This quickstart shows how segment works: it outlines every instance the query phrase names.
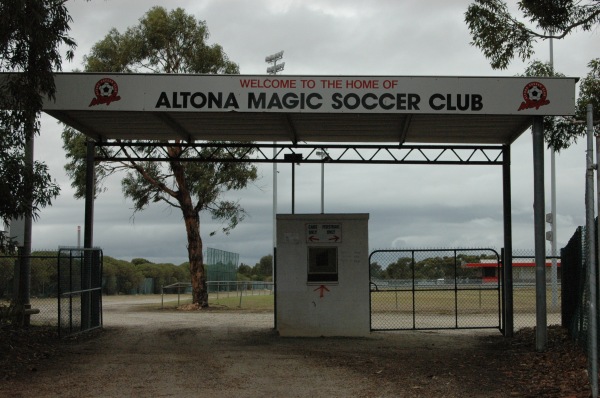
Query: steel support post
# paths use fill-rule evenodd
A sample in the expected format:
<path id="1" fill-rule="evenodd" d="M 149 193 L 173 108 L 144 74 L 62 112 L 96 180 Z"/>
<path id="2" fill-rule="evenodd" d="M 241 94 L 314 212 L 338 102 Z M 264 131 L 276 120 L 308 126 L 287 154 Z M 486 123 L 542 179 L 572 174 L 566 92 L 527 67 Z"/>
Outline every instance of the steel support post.
<path id="1" fill-rule="evenodd" d="M 95 142 L 91 140 L 87 140 L 86 167 L 85 209 L 84 232 L 84 249 L 89 249 L 93 248 L 93 219 L 94 207 L 95 185 L 95 164 L 94 160 L 95 150 Z M 92 304 L 90 288 L 91 288 L 91 269 L 93 262 L 91 250 L 85 250 L 83 258 L 84 262 L 81 271 L 81 288 L 84 292 L 82 293 L 81 302 L 82 307 L 81 314 L 81 326 L 82 330 L 88 330 L 91 326 L 91 306 Z"/>
<path id="2" fill-rule="evenodd" d="M 503 146 L 503 163 L 502 167 L 503 177 L 503 215 L 504 233 L 503 278 L 504 300 L 503 306 L 504 320 L 504 333 L 505 337 L 513 337 L 514 327 L 513 283 L 512 256 L 512 225 L 511 192 L 511 179 L 510 166 L 511 160 L 510 145 Z"/>
<path id="3" fill-rule="evenodd" d="M 277 163 L 273 161 L 273 246 L 272 269 L 272 275 L 273 289 L 272 291 L 274 303 L 274 318 L 273 329 L 277 331 L 277 301 L 276 286 L 277 280 L 276 275 L 277 271 L 276 267 L 277 261 L 277 227 L 276 229 L 277 221 Z M 273 153 L 273 160 L 275 160 L 277 156 L 277 149 L 275 146 L 276 142 L 274 142 Z"/>
<path id="4" fill-rule="evenodd" d="M 84 239 L 84 248 L 89 249 L 93 247 L 93 231 L 94 207 L 95 185 L 95 164 L 94 160 L 95 150 L 95 142 L 91 140 L 87 140 L 86 167 L 86 176 L 85 199 Z"/>
<path id="5" fill-rule="evenodd" d="M 291 214 L 295 214 L 295 163 L 292 163 L 292 182 L 291 201 Z"/>
<path id="6" fill-rule="evenodd" d="M 532 129 L 533 141 L 534 190 L 534 236 L 535 258 L 536 300 L 536 350 L 539 352 L 545 351 L 547 347 L 547 316 L 545 259 L 546 255 L 545 250 L 545 215 L 544 182 L 544 149 L 543 116 L 535 116 Z"/>

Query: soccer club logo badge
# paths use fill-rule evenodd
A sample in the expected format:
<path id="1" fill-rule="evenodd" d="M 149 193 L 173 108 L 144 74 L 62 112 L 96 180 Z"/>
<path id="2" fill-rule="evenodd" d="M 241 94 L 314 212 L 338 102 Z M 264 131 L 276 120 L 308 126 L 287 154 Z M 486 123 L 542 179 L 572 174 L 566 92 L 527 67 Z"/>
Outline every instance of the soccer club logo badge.
<path id="1" fill-rule="evenodd" d="M 538 110 L 541 105 L 542 106 L 549 104 L 550 102 L 547 98 L 547 91 L 546 87 L 542 84 L 538 82 L 530 82 L 524 87 L 523 92 L 523 96 L 524 102 L 522 102 L 518 110 L 530 109 L 534 108 Z"/>
<path id="2" fill-rule="evenodd" d="M 117 83 L 113 80 L 109 78 L 103 78 L 96 83 L 94 91 L 96 97 L 92 99 L 91 104 L 90 102 L 89 107 L 97 105 L 104 104 L 108 106 L 111 102 L 118 101 L 122 98 L 118 94 L 118 87 Z"/>

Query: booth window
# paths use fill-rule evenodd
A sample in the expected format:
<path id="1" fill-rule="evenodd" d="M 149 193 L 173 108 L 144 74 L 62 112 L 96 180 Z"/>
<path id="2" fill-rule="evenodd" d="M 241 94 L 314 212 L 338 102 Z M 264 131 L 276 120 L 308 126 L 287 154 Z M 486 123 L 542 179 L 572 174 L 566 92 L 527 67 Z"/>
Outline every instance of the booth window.
<path id="1" fill-rule="evenodd" d="M 307 282 L 338 282 L 338 272 L 337 247 L 308 247 L 308 275 Z"/>

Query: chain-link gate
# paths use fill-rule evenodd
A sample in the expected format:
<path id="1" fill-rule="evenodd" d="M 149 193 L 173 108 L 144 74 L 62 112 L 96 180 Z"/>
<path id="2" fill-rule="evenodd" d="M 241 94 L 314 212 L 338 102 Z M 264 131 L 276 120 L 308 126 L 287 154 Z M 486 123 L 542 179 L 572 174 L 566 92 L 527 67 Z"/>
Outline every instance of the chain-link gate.
<path id="1" fill-rule="evenodd" d="M 369 255 L 370 273 L 370 286 L 371 330 L 462 329 L 489 328 L 501 329 L 501 263 L 499 254 L 494 249 L 428 249 L 424 250 L 376 250 Z M 468 267 L 467 264 L 486 264 L 486 267 Z"/>
<path id="2" fill-rule="evenodd" d="M 103 255 L 101 249 L 61 248 L 58 253 L 58 327 L 60 336 L 66 336 L 102 327 L 102 273 Z"/>

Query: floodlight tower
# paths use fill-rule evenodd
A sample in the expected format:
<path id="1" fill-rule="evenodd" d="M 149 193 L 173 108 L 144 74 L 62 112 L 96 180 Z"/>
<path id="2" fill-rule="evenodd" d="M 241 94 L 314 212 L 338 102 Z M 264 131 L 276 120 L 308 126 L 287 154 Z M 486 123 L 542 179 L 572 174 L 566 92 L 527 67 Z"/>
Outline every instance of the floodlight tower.
<path id="1" fill-rule="evenodd" d="M 556 162 L 555 158 L 556 150 L 551 148 L 550 154 L 551 166 L 550 164 L 551 184 L 551 209 L 550 213 L 546 214 L 546 220 L 550 225 L 550 231 L 546 234 L 547 238 L 551 243 L 551 254 L 552 258 L 551 265 L 551 282 L 552 310 L 556 310 L 558 305 L 558 294 L 557 263 L 557 225 L 556 202 Z M 553 39 L 549 38 L 549 61 L 552 74 L 554 75 Z"/>
<path id="2" fill-rule="evenodd" d="M 284 51 L 280 51 L 280 52 L 270 55 L 265 58 L 265 62 L 266 62 L 273 65 L 268 67 L 267 69 L 267 73 L 271 75 L 274 75 L 283 70 L 285 66 L 285 62 L 278 64 L 277 65 L 277 61 L 282 60 Z"/>
<path id="3" fill-rule="evenodd" d="M 276 141 L 274 141 L 273 154 L 273 228 L 272 245 L 273 249 L 272 268 L 272 277 L 274 282 L 274 271 L 276 243 L 276 225 L 277 203 L 277 163 L 274 161 L 277 154 Z M 285 62 L 278 64 L 276 63 L 283 58 L 283 50 L 279 52 L 265 57 L 265 62 L 273 65 L 268 67 L 266 72 L 270 75 L 275 75 L 283 70 L 285 66 Z"/>

